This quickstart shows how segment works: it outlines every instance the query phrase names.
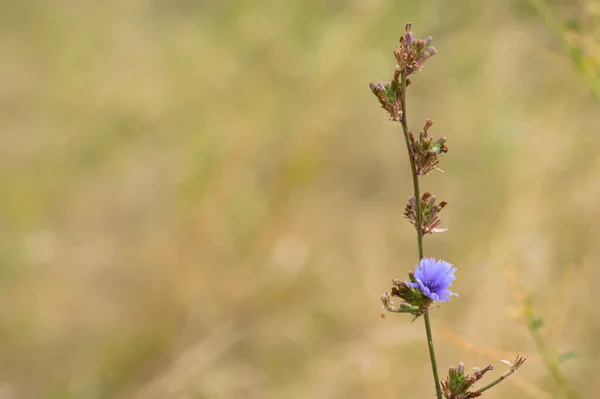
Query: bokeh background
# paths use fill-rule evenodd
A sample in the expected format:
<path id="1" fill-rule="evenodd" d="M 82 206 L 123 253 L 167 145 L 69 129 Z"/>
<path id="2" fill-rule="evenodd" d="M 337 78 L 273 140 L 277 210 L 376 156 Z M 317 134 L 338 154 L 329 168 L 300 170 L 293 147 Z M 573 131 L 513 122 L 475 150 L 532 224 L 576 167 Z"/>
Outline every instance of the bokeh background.
<path id="1" fill-rule="evenodd" d="M 401 216 L 412 186 L 400 125 L 390 123 L 369 90 L 368 82 L 390 79 L 394 64 L 392 48 L 409 20 L 418 36 L 432 35 L 438 52 L 414 79 L 408 97 L 410 128 L 418 131 L 427 117 L 436 121 L 431 134 L 447 136 L 450 151 L 441 162 L 443 171 L 423 179 L 423 187 L 450 203 L 442 215 L 449 232 L 426 238 L 425 255 L 447 259 L 460 269 L 454 287 L 460 296 L 432 313 L 440 371 L 463 360 L 468 367 L 494 364 L 496 377 L 506 368 L 497 360 L 521 353 L 532 356 L 517 375 L 486 394 L 488 398 L 561 398 L 562 392 L 543 363 L 523 319 L 523 297 L 530 294 L 536 316 L 546 320 L 540 331 L 552 353 L 576 351 L 560 368 L 582 399 L 600 397 L 598 374 L 600 319 L 598 311 L 600 192 L 600 102 L 556 37 L 528 1 L 391 1 L 387 0 L 223 1 L 158 0 L 94 1 L 26 0 L 1 3 L 0 21 L 0 398 L 432 398 L 434 393 L 422 321 L 391 314 L 382 321 L 379 295 L 390 288 L 391 278 L 404 278 L 417 259 L 414 230 Z M 596 2 L 553 1 L 548 5 L 560 22 L 581 28 L 580 42 L 593 47 L 599 11 Z"/>

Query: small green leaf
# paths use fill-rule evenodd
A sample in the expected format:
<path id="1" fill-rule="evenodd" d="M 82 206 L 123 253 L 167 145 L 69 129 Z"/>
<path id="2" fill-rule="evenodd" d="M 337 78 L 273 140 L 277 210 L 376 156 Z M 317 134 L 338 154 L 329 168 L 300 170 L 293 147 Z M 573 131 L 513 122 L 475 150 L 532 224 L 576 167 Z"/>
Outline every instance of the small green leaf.
<path id="1" fill-rule="evenodd" d="M 561 363 L 574 358 L 577 357 L 577 353 L 574 351 L 569 351 L 559 355 L 559 360 Z"/>
<path id="2" fill-rule="evenodd" d="M 531 320 L 530 329 L 534 330 L 538 330 L 540 328 L 544 325 L 544 320 L 541 318 L 536 318 Z"/>
<path id="3" fill-rule="evenodd" d="M 581 25 L 579 21 L 575 19 L 570 19 L 565 22 L 564 27 L 566 30 L 576 32 L 580 32 L 581 30 Z"/>
<path id="4" fill-rule="evenodd" d="M 440 144 L 434 143 L 431 148 L 439 155 L 441 153 L 443 146 L 444 145 Z"/>

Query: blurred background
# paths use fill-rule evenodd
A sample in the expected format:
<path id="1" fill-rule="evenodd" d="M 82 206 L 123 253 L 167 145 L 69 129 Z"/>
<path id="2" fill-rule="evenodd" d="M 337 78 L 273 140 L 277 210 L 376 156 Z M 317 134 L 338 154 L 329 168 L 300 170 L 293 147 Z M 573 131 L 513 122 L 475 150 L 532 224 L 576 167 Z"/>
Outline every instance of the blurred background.
<path id="1" fill-rule="evenodd" d="M 0 398 L 433 398 L 434 392 L 422 321 L 391 313 L 382 321 L 379 294 L 390 289 L 392 278 L 404 278 L 417 259 L 414 229 L 401 217 L 412 188 L 401 127 L 388 121 L 367 83 L 390 80 L 394 64 L 392 49 L 409 20 L 417 37 L 432 36 L 438 52 L 414 78 L 408 94 L 409 125 L 418 132 L 427 117 L 437 121 L 429 133 L 447 137 L 450 150 L 437 172 L 423 179 L 422 188 L 449 202 L 442 216 L 448 233 L 425 237 L 425 255 L 448 260 L 459 268 L 453 289 L 461 296 L 433 311 L 432 320 L 440 373 L 462 360 L 467 367 L 495 365 L 486 382 L 506 370 L 497 359 L 511 359 L 518 351 L 531 357 L 518 374 L 487 393 L 486 398 L 559 398 L 563 395 L 524 320 L 524 310 L 533 311 L 550 357 L 571 353 L 559 369 L 581 398 L 599 397 L 600 315 L 597 311 L 600 245 L 599 100 L 574 61 L 590 66 L 584 52 L 570 53 L 529 1 L 269 1 L 95 1 L 25 0 L 1 3 L 0 26 Z M 546 5 L 562 26 L 573 28 L 568 38 L 597 51 L 598 3 L 556 0 Z"/>

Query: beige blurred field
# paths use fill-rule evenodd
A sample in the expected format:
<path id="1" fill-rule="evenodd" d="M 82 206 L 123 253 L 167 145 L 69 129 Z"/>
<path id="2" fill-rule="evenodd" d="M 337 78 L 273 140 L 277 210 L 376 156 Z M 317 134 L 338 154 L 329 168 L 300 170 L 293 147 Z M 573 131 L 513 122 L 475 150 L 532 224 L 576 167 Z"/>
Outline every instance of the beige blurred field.
<path id="1" fill-rule="evenodd" d="M 563 371 L 581 398 L 600 398 L 598 362 L 600 343 L 599 283 L 600 224 L 600 101 L 579 76 L 557 41 L 526 1 L 241 1 L 137 0 L 97 2 L 91 1 L 27 0 L 1 3 L 0 26 L 0 399 L 59 398 L 217 398 L 434 398 L 423 324 L 395 314 L 381 320 L 379 295 L 390 288 L 391 278 L 404 278 L 416 261 L 415 231 L 401 216 L 412 186 L 400 126 L 390 123 L 367 87 L 370 81 L 389 80 L 394 64 L 392 49 L 408 20 L 418 36 L 432 35 L 438 52 L 414 79 L 408 95 L 409 125 L 418 131 L 427 117 L 436 121 L 430 133 L 447 137 L 450 150 L 439 172 L 424 179 L 423 188 L 450 203 L 442 215 L 449 232 L 426 239 L 425 254 L 453 262 L 459 269 L 454 288 L 461 296 L 433 311 L 432 320 L 441 373 L 462 360 L 468 367 L 494 364 L 497 377 L 505 367 L 498 360 L 519 352 L 532 357 L 517 375 L 486 394 L 486 398 L 562 398 L 560 390 L 541 360 L 522 320 L 520 296 L 508 279 L 511 272 L 526 293 L 533 295 L 535 313 L 547 322 L 541 331 L 556 352 L 576 351 L 577 356 L 563 364 Z M 577 18 L 590 3 L 552 2 L 553 11 L 562 18 Z"/>

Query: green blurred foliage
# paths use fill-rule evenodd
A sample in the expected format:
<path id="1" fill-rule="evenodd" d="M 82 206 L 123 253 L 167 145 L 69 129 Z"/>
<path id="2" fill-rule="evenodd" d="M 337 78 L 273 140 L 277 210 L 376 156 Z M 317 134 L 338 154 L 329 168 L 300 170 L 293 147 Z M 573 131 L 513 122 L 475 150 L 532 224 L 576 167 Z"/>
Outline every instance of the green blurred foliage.
<path id="1" fill-rule="evenodd" d="M 582 355 L 565 363 L 563 371 L 583 398 L 600 394 L 596 370 L 600 318 L 594 307 L 600 275 L 597 269 L 600 180 L 598 103 L 533 9 L 523 2 L 430 1 L 168 1 L 74 2 L 24 0 L 3 3 L 0 18 L 0 186 L 0 380 L 0 398 L 321 398 L 428 397 L 433 391 L 422 324 L 398 316 L 380 320 L 379 294 L 389 288 L 391 278 L 403 278 L 416 261 L 415 233 L 401 215 L 412 188 L 400 126 L 389 123 L 366 85 L 371 81 L 389 80 L 394 64 L 391 48 L 410 19 L 417 36 L 432 35 L 438 52 L 411 84 L 408 99 L 410 127 L 418 131 L 427 117 L 436 120 L 430 134 L 447 136 L 450 150 L 439 173 L 424 179 L 424 189 L 449 202 L 442 215 L 449 232 L 426 239 L 425 254 L 450 260 L 459 268 L 455 289 L 461 296 L 433 313 L 433 329 L 447 328 L 475 345 L 511 352 L 536 353 L 526 327 L 506 312 L 516 301 L 503 273 L 516 267 L 519 281 L 536 295 L 538 310 L 550 324 L 569 316 L 553 343 L 560 353 L 573 350 Z M 535 355 L 514 378 L 486 394 L 488 398 L 547 397 L 561 394 Z M 441 372 L 462 360 L 468 367 L 502 364 L 435 336 Z M 578 5 L 562 2 L 559 7 L 576 15 Z M 574 277 L 565 281 L 563 269 L 572 264 Z M 566 283 L 569 295 L 557 296 L 556 291 Z"/>

